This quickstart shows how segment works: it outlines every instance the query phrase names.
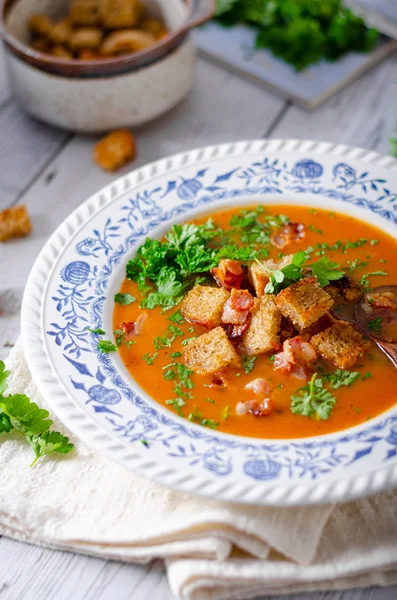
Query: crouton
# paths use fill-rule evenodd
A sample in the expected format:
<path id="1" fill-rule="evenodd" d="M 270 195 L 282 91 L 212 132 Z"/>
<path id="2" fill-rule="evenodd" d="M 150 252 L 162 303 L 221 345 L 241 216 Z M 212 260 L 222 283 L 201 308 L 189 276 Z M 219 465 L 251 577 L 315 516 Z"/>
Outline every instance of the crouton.
<path id="1" fill-rule="evenodd" d="M 67 43 L 71 36 L 73 32 L 72 24 L 70 20 L 66 18 L 62 20 L 55 23 L 49 32 L 49 36 L 50 40 L 56 44 L 63 44 Z"/>
<path id="2" fill-rule="evenodd" d="M 28 27 L 31 33 L 40 36 L 48 37 L 51 31 L 53 26 L 53 22 L 49 17 L 45 15 L 41 15 L 37 14 L 31 16 L 28 22 Z"/>
<path id="3" fill-rule="evenodd" d="M 277 307 L 284 317 L 288 317 L 299 330 L 305 329 L 319 320 L 332 306 L 334 302 L 329 294 L 322 289 L 316 277 L 310 277 L 303 279 L 281 291 L 276 298 L 275 302 Z"/>
<path id="4" fill-rule="evenodd" d="M 188 343 L 184 349 L 183 358 L 185 365 L 199 374 L 208 374 L 215 373 L 227 367 L 232 366 L 237 368 L 241 366 L 240 358 L 228 338 L 222 327 L 217 327 L 208 333 L 202 335 Z"/>
<path id="5" fill-rule="evenodd" d="M 112 172 L 116 170 L 128 162 L 134 159 L 136 155 L 136 147 L 135 140 L 131 133 L 125 129 L 119 129 L 108 134 L 95 144 L 93 153 L 94 161 L 103 169 Z"/>
<path id="6" fill-rule="evenodd" d="M 249 327 L 245 333 L 242 340 L 241 349 L 246 355 L 255 355 L 276 350 L 279 344 L 279 334 L 281 319 L 281 315 L 275 304 L 274 296 L 270 295 L 263 295 L 260 299 L 256 299 L 256 305 L 252 312 L 251 322 Z"/>
<path id="7" fill-rule="evenodd" d="M 107 29 L 115 29 L 136 26 L 138 20 L 141 14 L 141 9 L 139 3 L 135 0 L 99 0 L 99 5 L 102 22 Z"/>
<path id="8" fill-rule="evenodd" d="M 290 254 L 282 258 L 282 260 L 276 262 L 271 259 L 263 261 L 259 264 L 255 261 L 249 266 L 248 273 L 248 277 L 254 288 L 257 296 L 259 297 L 263 295 L 266 286 L 269 281 L 270 271 L 279 270 L 291 263 L 294 255 Z"/>
<path id="9" fill-rule="evenodd" d="M 363 286 L 354 281 L 349 277 L 345 275 L 340 279 L 327 286 L 326 286 L 325 290 L 336 302 L 340 302 L 344 300 L 348 302 L 357 302 L 362 296 L 364 292 Z"/>
<path id="10" fill-rule="evenodd" d="M 0 242 L 3 242 L 13 238 L 28 236 L 31 233 L 32 227 L 30 219 L 26 208 L 23 204 L 15 207 L 3 210 L 0 214 Z"/>
<path id="11" fill-rule="evenodd" d="M 71 19 L 74 24 L 79 25 L 88 26 L 95 25 L 100 21 L 99 9 L 98 5 L 97 0 L 73 0 L 70 7 L 70 12 L 69 14 Z"/>
<path id="12" fill-rule="evenodd" d="M 196 285 L 186 296 L 183 302 L 181 310 L 184 317 L 189 321 L 203 326 L 209 328 L 213 328 L 221 325 L 221 320 L 224 304 L 231 294 L 223 288 L 217 288 L 206 286 Z"/>
<path id="13" fill-rule="evenodd" d="M 89 49 L 98 49 L 101 44 L 102 40 L 102 32 L 99 28 L 91 27 L 86 27 L 84 28 L 76 29 L 70 37 L 69 36 L 68 43 L 72 50 Z"/>
<path id="14" fill-rule="evenodd" d="M 347 369 L 352 367 L 370 347 L 370 342 L 361 335 L 353 325 L 342 323 L 337 323 L 324 331 L 313 336 L 310 341 L 312 345 L 321 356 L 327 360 L 332 361 L 339 369 Z"/>

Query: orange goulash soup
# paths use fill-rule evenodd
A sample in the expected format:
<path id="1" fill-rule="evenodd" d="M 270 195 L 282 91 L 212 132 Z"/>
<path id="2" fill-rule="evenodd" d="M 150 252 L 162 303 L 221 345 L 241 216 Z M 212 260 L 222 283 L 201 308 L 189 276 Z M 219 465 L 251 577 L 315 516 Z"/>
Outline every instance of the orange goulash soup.
<path id="1" fill-rule="evenodd" d="M 125 279 L 120 290 L 120 294 L 131 294 L 136 300 L 124 305 L 115 302 L 113 318 L 113 330 L 125 335 L 143 312 L 146 316 L 137 334 L 134 330 L 118 341 L 120 356 L 132 377 L 143 390 L 157 402 L 171 411 L 202 425 L 235 435 L 262 438 L 296 438 L 326 434 L 357 425 L 391 408 L 397 402 L 397 370 L 373 342 L 354 364 L 346 370 L 355 374 L 350 384 L 332 387 L 329 378 L 339 367 L 319 354 L 315 363 L 310 363 L 303 378 L 297 378 L 290 372 L 274 368 L 274 355 L 284 349 L 282 336 L 272 350 L 244 360 L 241 367 L 227 366 L 221 373 L 201 374 L 189 371 L 190 386 L 174 389 L 179 380 L 175 377 L 174 362 L 184 363 L 183 353 L 190 344 L 209 329 L 183 319 L 183 301 L 166 310 L 161 306 L 150 308 L 139 306 L 147 290 L 142 293 L 136 281 Z M 269 241 L 257 244 L 250 239 L 248 243 L 241 240 L 244 227 L 235 234 L 237 226 L 229 224 L 234 216 L 257 210 L 258 206 L 233 208 L 210 214 L 187 222 L 202 226 L 210 216 L 213 221 L 211 227 L 221 227 L 226 233 L 230 232 L 235 243 L 259 250 L 265 248 L 269 255 L 259 255 L 261 260 L 281 261 L 284 256 L 308 250 L 308 263 L 312 263 L 324 256 L 355 282 L 360 283 L 365 291 L 379 286 L 397 284 L 397 242 L 387 234 L 350 216 L 307 207 L 273 205 L 260 208 L 257 219 L 259 223 L 273 215 L 287 215 L 288 219 L 278 222 L 272 232 L 283 231 L 284 223 L 303 224 L 305 234 L 288 241 L 288 246 L 281 249 Z M 335 400 L 327 418 L 319 418 L 318 414 L 294 414 L 291 410 L 291 397 L 309 382 L 314 372 Z M 266 395 L 270 400 L 272 409 L 266 415 L 256 416 L 252 410 L 239 415 L 236 408 L 239 403 L 249 403 L 253 398 L 253 391 L 244 387 L 257 378 L 264 379 L 268 388 Z M 197 282 L 201 285 L 219 286 L 208 271 L 205 280 Z M 310 342 L 310 335 L 300 329 L 291 334 Z M 183 400 L 176 410 L 174 400 L 180 396 Z M 230 341 L 238 351 L 238 338 Z M 373 329 L 379 328 L 379 322 L 374 321 Z M 251 294 L 255 297 L 255 291 L 247 284 Z M 250 261 L 242 261 L 245 270 Z M 163 339 L 156 346 L 155 338 Z"/>

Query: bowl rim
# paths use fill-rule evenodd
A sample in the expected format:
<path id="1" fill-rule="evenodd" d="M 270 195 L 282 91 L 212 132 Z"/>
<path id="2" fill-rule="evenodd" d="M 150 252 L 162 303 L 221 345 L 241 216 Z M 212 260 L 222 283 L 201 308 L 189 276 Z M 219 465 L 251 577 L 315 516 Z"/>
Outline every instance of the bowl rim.
<path id="1" fill-rule="evenodd" d="M 306 157 L 312 153 L 335 162 L 349 160 L 387 170 L 397 175 L 397 160 L 368 150 L 326 142 L 264 139 L 229 143 L 186 151 L 148 164 L 118 179 L 89 198 L 64 221 L 49 239 L 36 260 L 25 289 L 21 320 L 27 361 L 43 394 L 67 427 L 87 443 L 118 463 L 148 478 L 183 491 L 233 502 L 266 505 L 290 506 L 347 500 L 390 488 L 397 484 L 397 457 L 388 463 L 381 462 L 380 453 L 375 457 L 366 451 L 353 456 L 360 434 L 369 432 L 365 429 L 333 440 L 343 432 L 328 435 L 332 439 L 318 442 L 325 449 L 340 443 L 352 444 L 347 466 L 352 470 L 342 476 L 337 471 L 319 479 L 294 480 L 269 478 L 250 473 L 250 480 L 233 477 L 227 480 L 222 477 L 229 473 L 217 473 L 215 468 L 195 472 L 185 465 L 171 466 L 149 455 L 146 448 L 121 442 L 121 438 L 113 436 L 82 410 L 56 374 L 49 356 L 42 327 L 43 303 L 49 276 L 68 242 L 69 237 L 82 229 L 85 222 L 100 213 L 118 197 L 119 190 L 124 195 L 136 187 L 181 168 L 195 167 L 199 164 L 265 152 L 290 153 L 312 169 L 314 163 Z M 396 415 L 378 423 L 379 416 L 375 418 L 371 431 L 384 431 L 386 436 L 393 429 L 392 445 L 397 446 L 397 412 Z M 240 448 L 234 450 L 222 433 L 222 444 L 240 456 Z M 359 459 L 363 461 L 358 469 L 348 466 Z M 382 435 L 369 440 L 373 444 L 386 438 Z M 260 454 L 259 462 L 263 468 L 272 468 L 272 464 L 266 466 Z M 231 177 L 234 171 L 230 171 L 222 176 Z M 303 443 L 310 449 L 312 441 Z M 349 201 L 347 196 L 341 200 Z M 294 449 L 295 443 L 289 445 Z"/>
<path id="2" fill-rule="evenodd" d="M 134 53 L 115 57 L 106 57 L 89 60 L 72 59 L 56 57 L 36 50 L 16 38 L 9 30 L 6 21 L 8 13 L 19 0 L 0 0 L 0 36 L 4 41 L 7 48 L 22 61 L 32 66 L 48 72 L 67 77 L 79 77 L 102 76 L 118 74 L 140 69 L 160 60 L 169 54 L 182 43 L 191 29 L 209 20 L 215 14 L 216 0 L 206 0 L 209 9 L 203 13 L 196 10 L 200 0 L 187 0 L 187 18 L 181 27 L 166 36 L 148 48 Z"/>

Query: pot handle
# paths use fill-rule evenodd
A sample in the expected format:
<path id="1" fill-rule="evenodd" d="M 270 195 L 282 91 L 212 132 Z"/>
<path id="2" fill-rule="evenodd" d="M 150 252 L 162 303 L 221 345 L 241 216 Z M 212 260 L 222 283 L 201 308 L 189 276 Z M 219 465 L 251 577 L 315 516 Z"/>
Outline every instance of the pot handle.
<path id="1" fill-rule="evenodd" d="M 214 16 L 216 9 L 216 0 L 189 0 L 190 13 L 188 19 L 184 26 L 184 30 L 189 30 L 209 20 Z"/>

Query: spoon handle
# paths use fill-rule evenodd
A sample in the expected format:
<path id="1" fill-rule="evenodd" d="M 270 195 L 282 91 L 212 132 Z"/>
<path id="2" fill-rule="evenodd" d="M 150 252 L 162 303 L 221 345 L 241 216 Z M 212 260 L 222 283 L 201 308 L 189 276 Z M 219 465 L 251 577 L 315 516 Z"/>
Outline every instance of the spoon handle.
<path id="1" fill-rule="evenodd" d="M 393 343 L 389 343 L 383 342 L 373 339 L 376 343 L 379 348 L 384 352 L 393 363 L 396 368 L 397 368 L 397 345 Z"/>

